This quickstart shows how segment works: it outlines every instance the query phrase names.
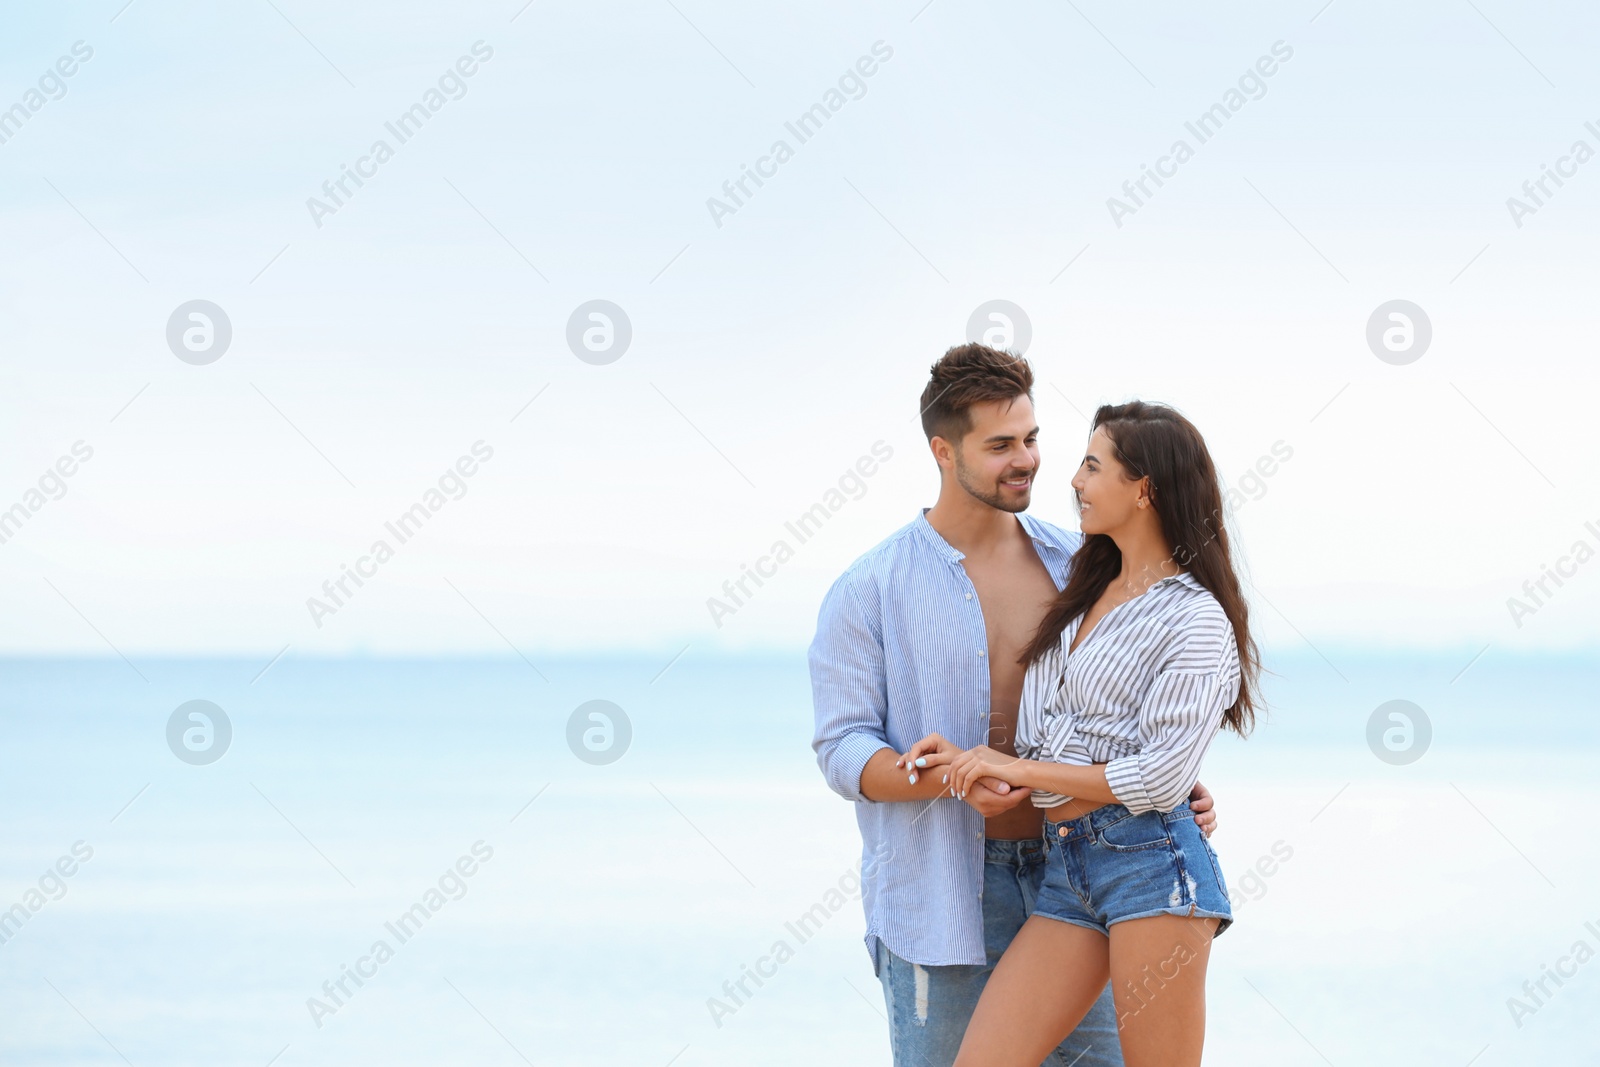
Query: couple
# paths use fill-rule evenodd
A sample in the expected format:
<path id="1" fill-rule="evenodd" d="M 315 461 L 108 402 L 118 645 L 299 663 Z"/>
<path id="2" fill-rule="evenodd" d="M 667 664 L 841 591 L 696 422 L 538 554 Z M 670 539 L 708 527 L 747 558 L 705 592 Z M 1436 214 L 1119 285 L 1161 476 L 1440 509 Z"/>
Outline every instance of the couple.
<path id="1" fill-rule="evenodd" d="M 1232 922 L 1226 884 L 1207 838 L 1215 822 L 1210 795 L 1196 782 L 1202 757 L 1220 726 L 1247 732 L 1257 703 L 1258 660 L 1222 522 L 1220 485 L 1202 438 L 1189 422 L 1168 407 L 1137 402 L 1098 409 L 1085 455 L 1074 478 L 1082 535 L 1024 515 L 1039 462 L 1030 368 L 1023 359 L 977 344 L 952 347 L 935 365 L 922 397 L 923 425 L 942 476 L 937 504 L 855 562 L 827 593 L 809 655 L 816 719 L 813 747 L 830 788 L 855 804 L 864 847 L 863 891 L 867 947 L 885 994 L 895 1067 L 1197 1065 L 1203 1045 L 1205 974 L 1211 940 Z"/>

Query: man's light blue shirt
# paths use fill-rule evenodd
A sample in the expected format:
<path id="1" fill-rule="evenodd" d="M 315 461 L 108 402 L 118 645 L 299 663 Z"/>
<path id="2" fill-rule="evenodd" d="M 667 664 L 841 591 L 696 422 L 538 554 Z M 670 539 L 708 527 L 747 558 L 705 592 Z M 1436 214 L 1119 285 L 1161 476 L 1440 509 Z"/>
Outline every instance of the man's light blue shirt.
<path id="1" fill-rule="evenodd" d="M 877 938 L 902 959 L 924 965 L 985 964 L 982 907 L 984 819 L 970 804 L 951 798 L 905 802 L 874 802 L 860 794 L 861 771 L 876 751 L 888 747 L 900 752 L 933 731 L 963 748 L 989 743 L 990 685 L 986 628 L 975 588 L 960 561 L 965 557 L 934 530 L 921 509 L 916 519 L 855 561 L 824 597 L 809 657 L 815 712 L 814 750 L 828 785 L 854 804 L 863 840 L 863 894 L 867 949 L 877 968 Z M 1020 513 L 1018 517 L 1058 590 L 1065 585 L 1070 558 L 1083 536 Z"/>

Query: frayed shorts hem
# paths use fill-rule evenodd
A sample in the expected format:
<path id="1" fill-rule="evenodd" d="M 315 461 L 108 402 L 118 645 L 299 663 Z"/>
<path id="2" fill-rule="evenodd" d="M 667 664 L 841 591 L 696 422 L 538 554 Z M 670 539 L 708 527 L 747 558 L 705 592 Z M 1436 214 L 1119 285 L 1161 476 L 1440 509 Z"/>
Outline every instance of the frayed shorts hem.
<path id="1" fill-rule="evenodd" d="M 1091 920 L 1061 915 L 1039 910 L 1034 911 L 1032 915 L 1085 928 L 1109 936 L 1109 926 L 1137 919 L 1168 915 L 1186 918 L 1213 918 L 1221 920 L 1213 935 L 1213 940 L 1231 926 L 1233 921 L 1231 915 L 1201 909 L 1163 908 L 1118 917 L 1104 924 Z"/>

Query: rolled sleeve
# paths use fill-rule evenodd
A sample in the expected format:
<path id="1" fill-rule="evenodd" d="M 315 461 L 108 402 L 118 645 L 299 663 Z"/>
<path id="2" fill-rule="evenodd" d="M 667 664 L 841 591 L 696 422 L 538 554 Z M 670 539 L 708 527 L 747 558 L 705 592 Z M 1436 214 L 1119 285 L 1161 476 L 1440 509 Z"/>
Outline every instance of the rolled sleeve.
<path id="1" fill-rule="evenodd" d="M 1142 701 L 1139 716 L 1140 752 L 1108 761 L 1105 766 L 1107 785 L 1114 796 L 1132 812 L 1173 811 L 1192 791 L 1203 758 L 1220 725 L 1224 711 L 1237 699 L 1240 677 L 1234 631 L 1219 609 L 1215 614 L 1193 620 L 1182 630 L 1174 633 L 1161 670 Z"/>
<path id="2" fill-rule="evenodd" d="M 807 655 L 813 691 L 815 726 L 812 746 L 828 786 L 846 800 L 874 803 L 860 791 L 862 769 L 879 749 L 892 747 L 886 739 L 887 707 L 887 682 L 880 620 L 876 626 L 855 587 L 852 573 L 848 572 L 831 587 L 820 608 L 817 631 Z"/>

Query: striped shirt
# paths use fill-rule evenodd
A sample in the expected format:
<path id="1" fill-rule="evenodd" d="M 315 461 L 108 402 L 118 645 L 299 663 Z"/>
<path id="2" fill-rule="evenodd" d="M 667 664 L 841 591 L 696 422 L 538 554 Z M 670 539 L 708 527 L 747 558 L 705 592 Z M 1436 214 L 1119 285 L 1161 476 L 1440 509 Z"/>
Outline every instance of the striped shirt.
<path id="1" fill-rule="evenodd" d="M 1220 604 L 1191 574 L 1185 572 L 1157 581 L 1143 594 L 1112 608 L 1069 656 L 1067 652 L 1083 621 L 1082 614 L 1066 627 L 1056 645 L 1029 666 L 1023 681 L 1016 748 L 1022 758 L 1080 765 L 1103 763 L 1110 792 L 1132 812 L 1171 811 L 1187 798 L 1198 777 L 1201 760 L 1240 690 L 1240 668 L 1234 631 Z M 1036 788 L 1031 799 L 1037 807 L 1054 807 L 1070 798 Z"/>
<path id="2" fill-rule="evenodd" d="M 867 949 L 877 971 L 877 939 L 902 959 L 926 965 L 985 964 L 982 910 L 984 819 L 970 804 L 950 798 L 907 802 L 874 802 L 860 794 L 860 774 L 870 758 L 883 747 L 902 752 L 932 731 L 965 748 L 987 743 L 991 697 L 986 628 L 975 589 L 961 563 L 963 555 L 944 540 L 919 512 L 914 521 L 856 560 L 826 593 L 809 653 L 815 716 L 813 747 L 827 784 L 839 795 L 853 802 L 863 841 L 862 880 Z M 1058 590 L 1065 584 L 1070 556 L 1083 537 L 1020 513 L 1018 517 Z"/>

